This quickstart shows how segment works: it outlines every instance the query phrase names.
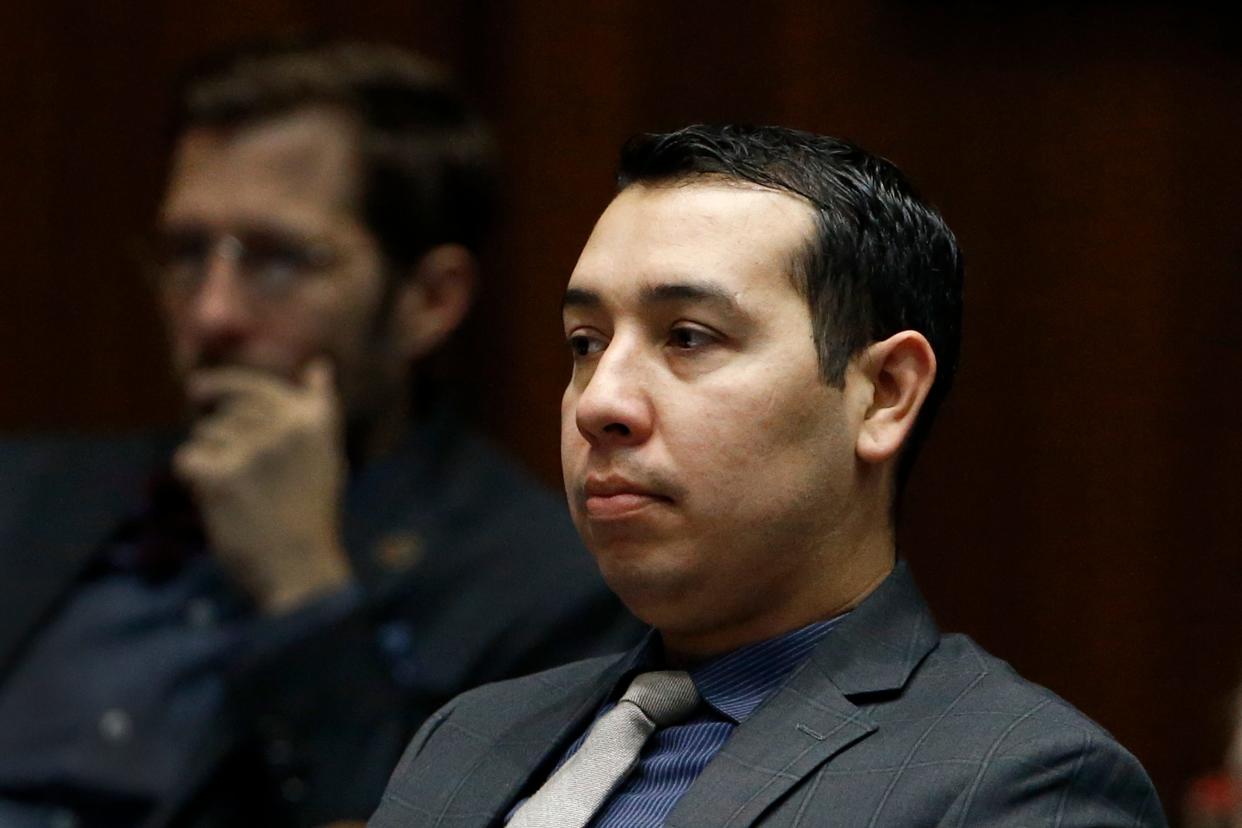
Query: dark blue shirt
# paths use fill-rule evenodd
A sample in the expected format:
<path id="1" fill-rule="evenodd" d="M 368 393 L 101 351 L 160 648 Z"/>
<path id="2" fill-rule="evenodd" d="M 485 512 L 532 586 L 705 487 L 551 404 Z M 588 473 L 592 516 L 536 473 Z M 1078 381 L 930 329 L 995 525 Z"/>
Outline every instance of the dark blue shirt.
<path id="1" fill-rule="evenodd" d="M 659 828 L 676 804 L 738 726 L 783 685 L 787 678 L 805 661 L 815 646 L 844 615 L 724 654 L 688 670 L 703 701 L 693 715 L 683 723 L 656 731 L 644 746 L 638 766 L 589 823 L 595 828 Z M 628 673 L 612 695 L 619 696 L 635 673 L 660 668 L 659 641 L 653 636 L 649 641 L 643 668 Z M 560 760 L 558 768 L 578 750 L 587 735 L 584 731 Z M 614 697 L 596 713 L 596 720 L 615 705 Z"/>
<path id="2" fill-rule="evenodd" d="M 225 704 L 225 673 L 237 659 L 280 648 L 285 640 L 348 613 L 361 599 L 357 585 L 281 617 L 262 618 L 229 582 L 220 566 L 191 537 L 177 537 L 175 543 L 150 543 L 142 532 L 105 543 L 76 589 L 0 689 L 0 826 L 7 828 L 54 828 L 58 826 L 135 825 L 188 774 Z"/>

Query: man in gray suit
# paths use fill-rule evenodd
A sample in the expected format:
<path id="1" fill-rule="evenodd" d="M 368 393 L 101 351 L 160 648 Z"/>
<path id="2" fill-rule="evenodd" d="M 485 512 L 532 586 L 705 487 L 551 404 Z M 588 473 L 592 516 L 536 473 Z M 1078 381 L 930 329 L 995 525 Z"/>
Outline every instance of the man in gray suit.
<path id="1" fill-rule="evenodd" d="M 642 645 L 621 658 L 597 659 L 468 692 L 439 711 L 417 734 L 391 781 L 372 826 L 541 826 L 1164 825 L 1159 801 L 1140 763 L 1103 730 L 1049 691 L 1027 682 L 964 636 L 940 635 L 906 565 L 896 559 L 893 514 L 909 465 L 955 370 L 961 314 L 961 259 L 953 234 L 892 164 L 836 139 L 778 128 L 692 127 L 671 134 L 639 136 L 622 151 L 619 193 L 599 220 L 569 280 L 563 322 L 574 365 L 561 410 L 565 486 L 575 522 L 612 589 L 655 630 Z"/>

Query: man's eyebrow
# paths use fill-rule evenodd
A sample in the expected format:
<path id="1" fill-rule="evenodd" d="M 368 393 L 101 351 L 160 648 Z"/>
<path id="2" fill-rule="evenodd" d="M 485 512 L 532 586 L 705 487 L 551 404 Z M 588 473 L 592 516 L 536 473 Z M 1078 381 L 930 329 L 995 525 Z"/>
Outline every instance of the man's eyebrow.
<path id="1" fill-rule="evenodd" d="M 596 308 L 603 304 L 599 295 L 595 292 L 590 290 L 579 288 L 568 288 L 565 292 L 562 305 L 562 310 L 572 307 L 577 307 Z"/>
<path id="2" fill-rule="evenodd" d="M 234 235 L 243 241 L 259 238 L 294 244 L 322 242 L 322 238 L 308 230 L 285 222 L 279 222 L 262 217 L 240 221 L 235 227 L 220 229 L 210 222 L 197 218 L 176 218 L 164 221 L 157 225 L 154 232 L 158 237 L 172 239 L 188 236 L 199 236 Z"/>
<path id="3" fill-rule="evenodd" d="M 673 282 L 656 284 L 643 287 L 640 292 L 640 301 L 644 304 L 665 304 L 679 302 L 703 302 L 715 305 L 719 305 L 728 310 L 738 310 L 734 296 L 719 285 L 695 282 Z"/>
<path id="4" fill-rule="evenodd" d="M 663 305 L 686 302 L 707 304 L 734 315 L 742 315 L 742 311 L 732 293 L 717 284 L 698 282 L 665 282 L 643 286 L 639 292 L 639 302 L 644 305 Z M 568 288 L 565 293 L 562 308 L 600 308 L 604 303 L 602 297 L 593 290 L 582 288 Z"/>

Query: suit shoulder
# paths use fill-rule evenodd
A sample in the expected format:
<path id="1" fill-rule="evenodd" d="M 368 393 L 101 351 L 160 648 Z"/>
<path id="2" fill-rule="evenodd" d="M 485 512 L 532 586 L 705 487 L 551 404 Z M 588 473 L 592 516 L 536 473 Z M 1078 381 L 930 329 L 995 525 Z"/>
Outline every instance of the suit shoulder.
<path id="1" fill-rule="evenodd" d="M 1101 739 L 1114 741 L 1112 736 L 1101 726 L 1051 690 L 1023 677 L 1007 662 L 989 653 L 966 635 L 950 634 L 942 637 L 940 644 L 928 657 L 917 674 L 923 683 L 953 676 L 966 683 L 959 703 L 967 709 L 989 710 L 993 712 L 1039 723 L 1044 727 L 1055 724 L 1089 733 Z"/>
<path id="2" fill-rule="evenodd" d="M 48 531 L 72 530 L 80 519 L 92 524 L 91 516 L 115 517 L 143 491 L 143 487 L 170 449 L 172 440 L 157 434 L 134 434 L 104 437 L 68 434 L 43 434 L 0 437 L 0 549 L 7 551 L 28 545 L 33 539 L 46 538 Z"/>
<path id="3" fill-rule="evenodd" d="M 990 654 L 967 636 L 947 635 L 916 672 L 907 691 L 911 704 L 922 706 L 931 750 L 946 750 L 970 762 L 972 780 L 960 792 L 953 813 L 996 816 L 996 824 L 1012 824 L 996 815 L 1022 813 L 1014 804 L 1024 796 L 1039 802 L 1038 790 L 1057 791 L 1051 802 L 1041 803 L 1066 818 L 1066 824 L 1106 824 L 1163 825 L 1164 820 L 1156 791 L 1141 763 L 1104 728 L 1049 689 L 1023 678 L 1006 662 Z"/>
<path id="4" fill-rule="evenodd" d="M 414 738 L 391 777 L 384 799 L 370 824 L 376 826 L 428 824 L 449 814 L 470 814 L 471 824 L 481 815 L 490 815 L 498 803 L 494 796 L 525 776 L 513 776 L 515 768 L 537 765 L 554 746 L 557 734 L 564 735 L 577 719 L 598 704 L 606 674 L 623 655 L 584 660 L 520 678 L 484 685 L 457 696 L 427 721 Z"/>
<path id="5" fill-rule="evenodd" d="M 74 464 L 149 463 L 170 449 L 173 439 L 171 434 L 160 432 L 138 432 L 98 435 L 69 432 L 38 432 L 27 434 L 0 434 L 0 458 L 4 459 L 0 467 L 11 469 L 18 466 L 27 472 L 62 470 L 72 468 Z"/>
<path id="6" fill-rule="evenodd" d="M 508 550 L 526 558 L 522 565 L 557 570 L 568 560 L 577 564 L 585 555 L 563 499 L 539 481 L 505 452 L 483 437 L 469 431 L 458 435 L 437 463 L 434 477 L 436 489 L 435 500 L 446 521 L 471 530 L 482 541 L 502 544 Z"/>
<path id="7" fill-rule="evenodd" d="M 824 788 L 823 797 L 850 796 L 865 810 L 876 808 L 887 816 L 875 824 L 925 824 L 933 813 L 937 824 L 954 825 L 1163 826 L 1164 819 L 1154 787 L 1138 760 L 1103 728 L 1053 692 L 1020 676 L 1012 667 L 963 635 L 945 635 L 929 650 L 900 687 L 850 697 L 876 728 L 853 750 L 842 752 L 833 762 L 834 784 Z M 863 780 L 876 782 L 872 791 Z"/>
<path id="8" fill-rule="evenodd" d="M 556 706 L 576 697 L 580 703 L 589 703 L 594 697 L 593 691 L 602 674 L 626 655 L 622 654 L 590 658 L 520 677 L 483 684 L 457 695 L 427 719 L 414 737 L 393 776 L 395 781 L 406 775 L 430 742 L 436 742 L 439 750 L 453 751 L 459 746 L 461 734 L 468 734 L 470 742 L 492 744 L 517 724 L 543 715 L 545 705 Z"/>
<path id="9" fill-rule="evenodd" d="M 494 682 L 477 687 L 461 694 L 448 705 L 454 716 L 471 716 L 477 712 L 508 708 L 515 703 L 529 704 L 531 699 L 546 696 L 550 693 L 562 693 L 571 692 L 594 681 L 610 666 L 625 656 L 612 654 L 577 661 L 517 678 Z"/>

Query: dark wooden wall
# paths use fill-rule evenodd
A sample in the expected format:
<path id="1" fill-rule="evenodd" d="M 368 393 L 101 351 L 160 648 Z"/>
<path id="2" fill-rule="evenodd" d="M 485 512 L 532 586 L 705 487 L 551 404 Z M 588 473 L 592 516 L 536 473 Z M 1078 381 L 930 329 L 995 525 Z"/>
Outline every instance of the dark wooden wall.
<path id="1" fill-rule="evenodd" d="M 12 433 L 65 428 L 102 430 L 170 423 L 178 410 L 154 313 L 130 254 L 157 198 L 164 160 L 161 132 L 171 74 L 186 58 L 232 38 L 289 26 L 392 39 L 423 50 L 456 67 L 499 128 L 508 171 L 505 221 L 489 263 L 489 291 L 462 344 L 487 428 L 554 483 L 558 400 L 567 369 L 556 318 L 560 291 L 590 226 L 609 196 L 615 151 L 625 134 L 703 119 L 778 122 L 850 137 L 899 163 L 944 211 L 968 254 L 968 305 L 963 368 L 955 394 L 913 480 L 902 532 L 904 547 L 945 627 L 964 630 L 1110 727 L 1147 764 L 1173 814 L 1190 777 L 1214 765 L 1224 744 L 1229 689 L 1242 675 L 1242 603 L 1234 526 L 1240 504 L 1242 341 L 1242 231 L 1242 51 L 1237 27 L 1170 3 L 1019 5 L 870 2 L 472 2 L 239 0 L 84 4 L 61 2 L 7 4 L 0 16 L 3 277 L 0 283 L 0 428 Z"/>

